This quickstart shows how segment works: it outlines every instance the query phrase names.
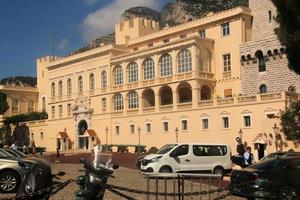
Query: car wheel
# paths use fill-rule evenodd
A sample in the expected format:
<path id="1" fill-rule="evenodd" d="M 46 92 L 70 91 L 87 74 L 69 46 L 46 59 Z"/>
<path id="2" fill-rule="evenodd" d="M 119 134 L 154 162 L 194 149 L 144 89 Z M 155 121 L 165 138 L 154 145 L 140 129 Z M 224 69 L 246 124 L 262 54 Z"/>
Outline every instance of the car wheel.
<path id="1" fill-rule="evenodd" d="M 213 171 L 213 173 L 217 175 L 221 175 L 221 178 L 223 178 L 224 173 L 224 169 L 221 167 L 216 167 Z"/>
<path id="2" fill-rule="evenodd" d="M 162 173 L 172 173 L 172 171 L 171 167 L 167 166 L 164 166 L 160 168 L 159 172 Z"/>
<path id="3" fill-rule="evenodd" d="M 19 186 L 20 182 L 20 180 L 19 176 L 16 172 L 8 171 L 7 172 L 3 172 L 0 176 L 0 192 L 3 193 L 12 193 L 16 192 Z"/>
<path id="4" fill-rule="evenodd" d="M 299 199 L 299 195 L 297 195 L 296 191 L 292 189 L 283 189 L 285 190 L 281 190 L 280 193 L 279 197 L 281 197 L 278 199 L 285 200 L 297 200 Z"/>

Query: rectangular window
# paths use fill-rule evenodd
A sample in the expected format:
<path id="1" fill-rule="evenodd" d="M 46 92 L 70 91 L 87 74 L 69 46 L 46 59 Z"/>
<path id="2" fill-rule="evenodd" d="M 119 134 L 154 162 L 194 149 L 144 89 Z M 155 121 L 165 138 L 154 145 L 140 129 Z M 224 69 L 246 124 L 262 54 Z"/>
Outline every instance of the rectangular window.
<path id="1" fill-rule="evenodd" d="M 163 122 L 163 130 L 164 132 L 168 132 L 169 131 L 168 122 Z"/>
<path id="2" fill-rule="evenodd" d="M 199 36 L 202 38 L 205 38 L 206 37 L 206 33 L 205 28 L 204 30 L 200 30 L 199 32 Z"/>
<path id="3" fill-rule="evenodd" d="M 69 118 L 71 115 L 71 104 L 67 104 L 67 114 Z"/>
<path id="4" fill-rule="evenodd" d="M 119 135 L 120 133 L 120 126 L 115 126 L 115 131 L 116 135 Z"/>
<path id="5" fill-rule="evenodd" d="M 272 11 L 270 11 L 268 12 L 269 16 L 269 23 L 273 22 L 272 21 Z"/>
<path id="6" fill-rule="evenodd" d="M 19 101 L 17 99 L 13 99 L 12 102 L 12 115 L 18 115 L 19 113 Z"/>
<path id="7" fill-rule="evenodd" d="M 181 125 L 182 129 L 183 130 L 188 130 L 188 121 L 187 120 L 183 120 L 181 121 L 182 127 Z"/>
<path id="8" fill-rule="evenodd" d="M 223 56 L 223 72 L 226 72 L 231 71 L 231 55 L 230 54 L 226 54 L 224 55 Z"/>
<path id="9" fill-rule="evenodd" d="M 54 119 L 55 117 L 55 106 L 52 106 L 51 109 L 51 118 Z"/>
<path id="10" fill-rule="evenodd" d="M 130 132 L 131 134 L 135 133 L 135 128 L 134 124 L 131 124 L 130 127 Z"/>
<path id="11" fill-rule="evenodd" d="M 146 123 L 146 131 L 147 133 L 151 133 L 151 123 Z"/>
<path id="12" fill-rule="evenodd" d="M 225 22 L 227 23 L 223 23 L 221 26 L 222 36 L 226 36 L 230 35 L 230 26 L 229 22 Z"/>
<path id="13" fill-rule="evenodd" d="M 63 106 L 61 105 L 59 105 L 59 118 L 62 118 L 63 108 Z"/>
<path id="14" fill-rule="evenodd" d="M 202 121 L 202 129 L 208 129 L 209 128 L 208 119 L 209 118 L 203 118 Z"/>
<path id="15" fill-rule="evenodd" d="M 106 98 L 102 98 L 102 112 L 106 112 L 107 110 L 107 105 Z"/>
<path id="16" fill-rule="evenodd" d="M 169 39 L 165 39 L 164 38 L 163 43 L 168 43 L 169 41 Z"/>
<path id="17" fill-rule="evenodd" d="M 243 117 L 244 121 L 244 127 L 251 127 L 251 116 L 248 115 Z"/>
<path id="18" fill-rule="evenodd" d="M 223 128 L 229 128 L 229 117 L 222 117 Z"/>
<path id="19" fill-rule="evenodd" d="M 29 101 L 28 104 L 28 112 L 33 112 L 34 110 L 34 101 Z"/>
<path id="20" fill-rule="evenodd" d="M 227 89 L 225 90 L 224 91 L 224 97 L 227 98 L 231 98 L 232 96 L 232 89 Z"/>
<path id="21" fill-rule="evenodd" d="M 40 132 L 40 140 L 42 141 L 44 137 L 43 136 L 43 132 Z"/>
<path id="22" fill-rule="evenodd" d="M 181 40 L 182 39 L 187 37 L 187 35 L 185 34 L 181 35 L 180 36 Z"/>

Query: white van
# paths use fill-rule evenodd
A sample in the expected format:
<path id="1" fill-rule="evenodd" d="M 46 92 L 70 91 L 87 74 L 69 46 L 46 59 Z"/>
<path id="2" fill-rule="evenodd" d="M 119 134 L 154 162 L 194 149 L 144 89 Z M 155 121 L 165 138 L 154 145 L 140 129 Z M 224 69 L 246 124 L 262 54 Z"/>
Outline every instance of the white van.
<path id="1" fill-rule="evenodd" d="M 145 157 L 141 163 L 141 172 L 166 173 L 177 173 L 181 172 L 208 173 L 212 173 L 219 174 L 223 176 L 223 174 L 231 171 L 232 167 L 231 154 L 231 150 L 229 145 L 225 144 L 208 144 L 196 143 L 188 144 L 185 143 L 181 144 L 168 144 L 159 149 L 157 153 L 148 155 Z"/>

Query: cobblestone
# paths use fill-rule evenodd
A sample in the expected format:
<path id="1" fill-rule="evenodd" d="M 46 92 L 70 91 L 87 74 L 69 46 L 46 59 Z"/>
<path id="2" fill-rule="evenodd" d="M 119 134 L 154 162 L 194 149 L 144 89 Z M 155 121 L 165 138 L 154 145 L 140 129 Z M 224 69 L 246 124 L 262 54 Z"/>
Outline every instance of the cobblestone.
<path id="1" fill-rule="evenodd" d="M 146 191 L 146 180 L 142 174 L 140 174 L 138 170 L 131 169 L 120 167 L 119 169 L 115 170 L 113 175 L 117 178 L 109 178 L 108 183 L 114 185 L 138 190 L 142 190 Z M 60 164 L 51 163 L 52 173 L 56 173 L 60 171 L 66 172 L 66 174 L 62 177 L 60 181 L 64 181 L 70 179 L 74 179 L 78 176 L 83 174 L 85 172 L 81 172 L 77 171 L 83 169 L 83 164 Z M 78 185 L 74 182 L 73 182 L 60 191 L 56 195 L 51 196 L 50 200 L 74 200 L 74 192 L 79 189 Z M 110 192 L 111 191 L 106 191 L 104 200 L 119 200 L 126 199 L 117 195 Z M 142 200 L 146 199 L 146 195 L 141 195 L 120 191 L 128 196 L 132 197 L 137 200 Z M 173 182 L 169 182 L 167 186 L 168 193 L 173 191 Z M 164 191 L 164 186 L 163 181 L 159 181 L 159 191 L 162 192 Z M 194 182 L 193 191 L 199 191 L 200 184 Z M 245 200 L 241 198 L 230 196 L 225 199 L 232 200 Z M 150 191 L 155 191 L 154 181 L 151 181 L 150 187 Z M 191 190 L 189 182 L 187 182 L 185 189 L 186 193 Z M 0 194 L 0 199 L 7 197 L 12 197 L 12 195 L 8 195 Z M 208 190 L 208 186 L 204 184 L 201 185 L 202 190 Z M 203 200 L 209 199 L 207 194 L 201 198 Z M 153 200 L 156 198 L 153 196 L 149 199 Z M 192 199 L 189 197 L 184 198 L 187 200 Z M 164 199 L 164 197 L 160 197 L 157 199 Z M 200 199 L 199 197 L 194 197 L 194 199 Z M 171 196 L 166 199 L 173 199 Z M 212 195 L 212 199 L 217 196 Z M 216 189 L 213 186 L 212 189 Z"/>

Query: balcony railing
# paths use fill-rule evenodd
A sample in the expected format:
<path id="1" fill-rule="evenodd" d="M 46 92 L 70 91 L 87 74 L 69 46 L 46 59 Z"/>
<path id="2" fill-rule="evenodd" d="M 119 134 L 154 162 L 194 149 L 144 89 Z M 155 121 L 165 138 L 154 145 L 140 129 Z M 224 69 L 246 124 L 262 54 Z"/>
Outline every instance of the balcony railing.
<path id="1" fill-rule="evenodd" d="M 171 105 L 164 105 L 160 106 L 160 109 L 159 107 L 160 111 L 168 111 L 173 110 L 173 104 L 169 104 Z"/>
<path id="2" fill-rule="evenodd" d="M 150 106 L 152 107 L 144 107 L 143 110 L 144 113 L 148 113 L 155 112 L 155 106 Z"/>
<path id="3" fill-rule="evenodd" d="M 217 103 L 218 105 L 229 104 L 233 104 L 234 102 L 234 98 L 226 98 L 222 99 L 217 99 Z"/>
<path id="4" fill-rule="evenodd" d="M 198 107 L 211 106 L 213 105 L 213 100 L 202 100 L 198 102 Z"/>
<path id="5" fill-rule="evenodd" d="M 187 109 L 192 108 L 192 102 L 187 102 L 185 103 L 179 103 L 178 105 L 178 109 Z"/>

